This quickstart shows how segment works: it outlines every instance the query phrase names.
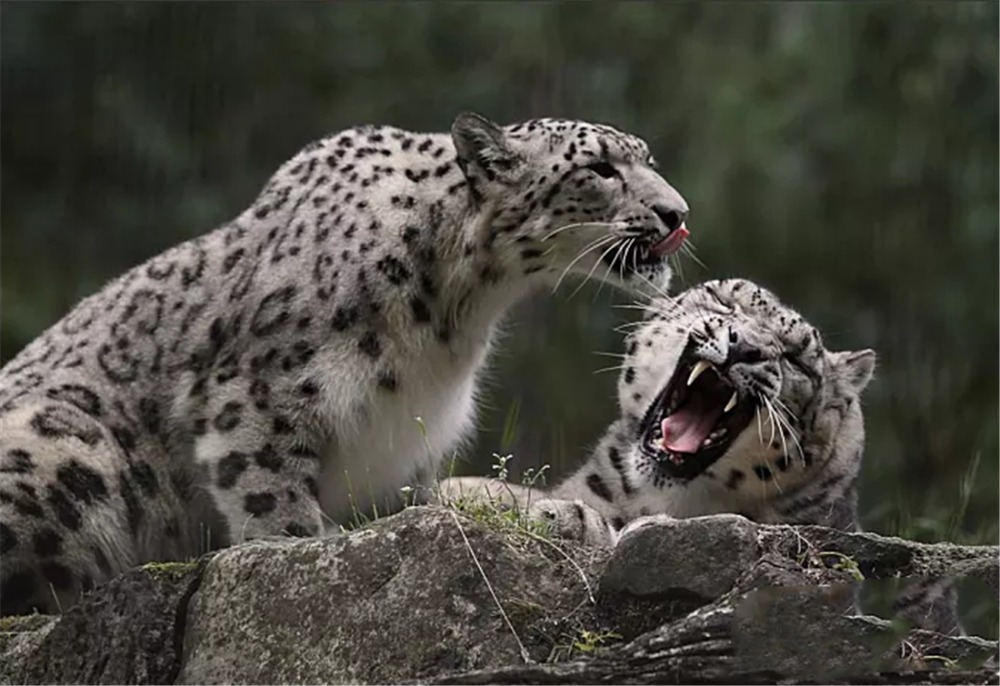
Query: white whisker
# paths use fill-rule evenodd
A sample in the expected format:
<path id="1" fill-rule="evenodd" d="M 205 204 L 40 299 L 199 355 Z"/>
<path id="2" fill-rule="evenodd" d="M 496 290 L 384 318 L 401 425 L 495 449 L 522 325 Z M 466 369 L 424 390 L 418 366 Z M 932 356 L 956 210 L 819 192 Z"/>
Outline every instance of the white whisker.
<path id="1" fill-rule="evenodd" d="M 617 365 L 601 368 L 594 371 L 593 373 L 596 374 L 602 373 L 610 371 L 620 371 L 626 368 L 629 365 L 621 364 L 622 365 Z"/>
<path id="2" fill-rule="evenodd" d="M 595 261 L 593 266 L 587 275 L 585 279 L 583 279 L 574 291 L 570 294 L 569 299 L 571 299 L 582 288 L 588 283 L 594 272 L 601 263 L 601 261 L 610 251 L 615 249 L 617 243 L 613 243 L 610 247 L 605 250 Z M 620 239 L 620 242 L 624 242 L 624 239 Z"/>
<path id="3" fill-rule="evenodd" d="M 552 231 L 539 240 L 545 242 L 554 236 L 566 230 L 581 228 L 588 228 L 601 229 L 609 231 L 621 230 L 627 228 L 627 224 L 620 222 L 613 223 L 603 222 L 578 222 L 560 227 Z"/>
<path id="4" fill-rule="evenodd" d="M 669 298 L 670 297 L 668 292 L 653 282 L 647 277 L 643 275 L 636 272 L 636 275 L 648 284 L 654 291 L 657 295 L 659 297 Z M 651 301 L 655 300 L 655 297 L 650 297 Z"/>
<path id="5" fill-rule="evenodd" d="M 610 261 L 608 267 L 596 292 L 594 298 L 595 301 L 601 290 L 606 282 L 611 270 L 619 259 L 622 251 L 634 238 L 623 241 L 619 244 L 618 249 Z"/>
<path id="6" fill-rule="evenodd" d="M 687 241 L 681 246 L 682 251 L 690 258 L 698 264 L 703 268 L 707 270 L 708 268 L 706 264 L 695 254 L 695 246 Z"/>
<path id="7" fill-rule="evenodd" d="M 617 236 L 612 235 L 610 236 L 604 236 L 598 239 L 584 248 L 578 256 L 572 261 L 567 266 L 563 271 L 552 290 L 553 294 L 557 290 L 562 281 L 574 265 L 593 250 L 599 249 L 609 242 L 618 240 Z"/>
<path id="8" fill-rule="evenodd" d="M 788 452 L 788 447 L 785 438 L 784 429 L 782 419 L 778 416 L 778 412 L 771 403 L 765 396 L 761 396 L 767 404 L 773 421 L 777 422 L 778 432 L 782 445 L 782 453 L 785 458 L 789 457 Z"/>
<path id="9" fill-rule="evenodd" d="M 805 464 L 804 451 L 799 441 L 796 431 L 788 417 L 793 417 L 798 424 L 798 418 L 789 410 L 779 398 L 774 398 L 772 401 L 775 405 L 778 411 L 778 420 L 784 424 L 788 432 L 788 435 L 794 445 L 797 449 L 798 457 L 803 464 Z"/>

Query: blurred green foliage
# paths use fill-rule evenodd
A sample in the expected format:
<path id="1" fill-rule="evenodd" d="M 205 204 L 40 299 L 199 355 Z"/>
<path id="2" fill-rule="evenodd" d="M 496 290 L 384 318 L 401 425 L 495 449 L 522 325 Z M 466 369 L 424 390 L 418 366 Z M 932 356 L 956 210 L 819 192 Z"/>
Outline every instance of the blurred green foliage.
<path id="1" fill-rule="evenodd" d="M 879 372 L 866 397 L 869 433 L 862 499 L 866 527 L 924 538 L 998 542 L 998 5 L 994 2 L 848 3 L 417 3 L 54 3 L 4 2 L 1 8 L 2 308 L 0 350 L 5 361 L 77 301 L 123 270 L 181 240 L 209 230 L 245 208 L 277 165 L 315 137 L 359 123 L 387 123 L 417 130 L 446 130 L 457 111 L 471 109 L 503 122 L 548 115 L 603 121 L 647 137 L 667 177 L 691 202 L 693 241 L 707 270 L 687 259 L 674 287 L 722 276 L 746 276 L 771 288 L 820 327 L 832 349 L 872 347 L 880 354 Z M 613 416 L 615 372 L 594 373 L 614 362 L 597 354 L 621 349 L 614 327 L 635 317 L 621 294 L 567 287 L 521 306 L 510 320 L 483 399 L 482 430 L 461 471 L 488 473 L 492 451 L 511 450 L 514 472 L 548 462 L 554 479 L 577 463 Z"/>

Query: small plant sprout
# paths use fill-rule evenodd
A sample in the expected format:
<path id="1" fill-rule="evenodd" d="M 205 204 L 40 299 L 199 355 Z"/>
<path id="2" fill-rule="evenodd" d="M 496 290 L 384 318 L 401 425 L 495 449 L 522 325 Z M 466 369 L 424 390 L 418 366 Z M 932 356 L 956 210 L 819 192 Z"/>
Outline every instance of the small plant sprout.
<path id="1" fill-rule="evenodd" d="M 502 456 L 497 453 L 492 453 L 497 462 L 493 466 L 493 470 L 496 474 L 495 478 L 501 481 L 507 481 L 508 473 L 507 463 L 512 459 L 513 455 L 509 454 Z"/>
<path id="2" fill-rule="evenodd" d="M 592 653 L 604 644 L 613 640 L 620 640 L 622 636 L 616 633 L 608 631 L 596 631 L 582 630 L 579 635 L 579 638 L 573 642 L 573 650 L 587 654 Z"/>
<path id="3" fill-rule="evenodd" d="M 837 560 L 829 566 L 833 569 L 847 572 L 855 579 L 862 582 L 865 578 L 856 561 L 852 557 L 836 551 L 822 551 L 818 554 L 821 558 L 832 557 Z"/>
<path id="4" fill-rule="evenodd" d="M 400 488 L 400 491 L 403 497 L 404 507 L 408 507 L 412 505 L 414 501 L 414 490 L 411 486 L 407 485 Z"/>
<path id="5" fill-rule="evenodd" d="M 542 466 L 536 471 L 532 468 L 528 468 L 524 473 L 522 479 L 522 484 L 527 487 L 531 488 L 540 487 L 544 487 L 546 484 L 545 472 L 549 469 L 549 465 L 547 464 Z"/>

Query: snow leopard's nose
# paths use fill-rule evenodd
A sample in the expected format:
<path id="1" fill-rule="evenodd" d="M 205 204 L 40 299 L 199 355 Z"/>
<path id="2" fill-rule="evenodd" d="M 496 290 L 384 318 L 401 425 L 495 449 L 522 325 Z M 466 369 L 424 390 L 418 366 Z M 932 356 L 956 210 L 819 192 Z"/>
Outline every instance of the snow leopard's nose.
<path id="1" fill-rule="evenodd" d="M 651 208 L 657 217 L 662 221 L 668 232 L 672 232 L 676 229 L 682 226 L 688 215 L 688 211 L 686 207 L 673 207 L 663 204 L 656 204 Z"/>

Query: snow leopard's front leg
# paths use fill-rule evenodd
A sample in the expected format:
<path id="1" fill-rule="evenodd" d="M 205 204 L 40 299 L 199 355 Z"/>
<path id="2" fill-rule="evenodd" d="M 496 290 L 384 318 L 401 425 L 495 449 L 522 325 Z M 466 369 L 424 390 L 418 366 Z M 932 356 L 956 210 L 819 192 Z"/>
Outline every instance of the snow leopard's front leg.
<path id="1" fill-rule="evenodd" d="M 302 537 L 321 535 L 324 529 L 322 513 L 319 501 L 320 447 L 313 436 L 295 420 L 297 414 L 277 405 L 260 382 L 256 381 L 243 392 L 212 398 L 204 417 L 195 418 L 195 461 L 207 466 L 210 480 L 206 487 L 229 528 L 229 545 L 249 539 L 280 535 Z"/>
<path id="2" fill-rule="evenodd" d="M 494 479 L 478 477 L 454 477 L 441 482 L 438 492 L 440 501 L 444 503 L 473 499 L 491 502 L 502 508 L 520 507 L 527 512 L 528 517 L 547 526 L 552 533 L 561 538 L 578 541 L 590 545 L 603 546 L 614 545 L 618 534 L 601 513 L 579 499 L 566 499 L 554 498 L 550 493 L 537 488 L 531 488 Z"/>

